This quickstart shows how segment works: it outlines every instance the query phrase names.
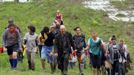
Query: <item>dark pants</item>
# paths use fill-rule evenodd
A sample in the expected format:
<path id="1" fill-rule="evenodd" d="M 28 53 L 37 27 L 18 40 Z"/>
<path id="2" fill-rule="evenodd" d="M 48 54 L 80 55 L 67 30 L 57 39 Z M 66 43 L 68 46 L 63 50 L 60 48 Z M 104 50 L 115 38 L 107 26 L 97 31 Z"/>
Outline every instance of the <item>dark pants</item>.
<path id="1" fill-rule="evenodd" d="M 111 69 L 107 69 L 108 74 L 106 75 L 111 75 Z"/>
<path id="2" fill-rule="evenodd" d="M 98 69 L 99 71 L 102 63 L 101 59 L 102 59 L 100 55 L 93 55 L 91 52 L 90 55 L 90 59 L 92 67 Z"/>
<path id="3" fill-rule="evenodd" d="M 118 73 L 119 69 L 119 62 L 117 61 L 115 61 L 112 66 L 113 66 L 112 70 L 112 74 L 110 75 L 116 75 L 114 74 Z"/>
<path id="4" fill-rule="evenodd" d="M 63 55 L 59 54 L 58 59 L 58 68 L 61 70 L 62 74 L 66 74 L 67 73 L 69 60 L 68 61 L 69 57 L 69 53 L 65 53 L 67 54 L 61 54 Z"/>
<path id="5" fill-rule="evenodd" d="M 57 56 L 53 55 L 51 57 L 52 63 L 50 63 L 51 66 L 51 70 L 53 74 L 56 70 L 57 62 Z"/>
<path id="6" fill-rule="evenodd" d="M 13 44 L 15 45 L 5 47 L 7 48 L 7 53 L 8 55 L 12 55 L 14 53 L 12 52 L 17 52 L 19 49 L 19 45 L 17 44 Z"/>
<path id="7" fill-rule="evenodd" d="M 125 75 L 125 64 L 123 63 L 119 63 L 119 75 Z"/>
<path id="8" fill-rule="evenodd" d="M 75 63 L 73 62 L 69 62 L 70 68 L 73 69 L 75 65 Z"/>
<path id="9" fill-rule="evenodd" d="M 31 70 L 35 70 L 35 61 L 34 63 L 35 59 L 35 53 L 33 52 L 28 52 L 27 50 L 27 54 L 28 64 L 28 68 Z"/>

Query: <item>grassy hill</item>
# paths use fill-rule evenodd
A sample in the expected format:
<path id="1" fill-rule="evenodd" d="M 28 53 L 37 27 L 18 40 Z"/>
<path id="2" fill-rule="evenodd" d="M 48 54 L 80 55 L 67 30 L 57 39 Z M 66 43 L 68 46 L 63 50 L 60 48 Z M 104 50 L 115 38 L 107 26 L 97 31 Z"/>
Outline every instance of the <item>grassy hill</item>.
<path id="1" fill-rule="evenodd" d="M 133 53 L 134 55 L 134 50 L 133 52 L 134 46 L 134 40 L 133 34 L 134 32 L 133 27 L 134 29 L 133 23 L 129 23 L 119 22 L 121 21 L 116 22 L 112 20 L 107 17 L 107 14 L 102 11 L 97 11 L 85 8 L 81 4 L 81 0 L 41 0 L 37 0 L 31 3 L 22 4 L 24 3 L 0 3 L 0 34 L 2 37 L 2 32 L 3 32 L 5 27 L 7 26 L 7 22 L 9 17 L 13 17 L 15 21 L 16 24 L 21 28 L 22 32 L 22 36 L 26 33 L 27 29 L 27 27 L 29 24 L 33 24 L 35 25 L 37 29 L 37 33 L 39 33 L 45 25 L 46 26 L 50 26 L 54 20 L 56 10 L 59 9 L 63 13 L 65 26 L 67 27 L 67 30 L 73 33 L 73 28 L 77 26 L 80 26 L 85 34 L 87 39 L 91 36 L 91 31 L 97 31 L 102 39 L 107 42 L 110 36 L 114 34 L 119 38 L 121 38 L 125 39 L 125 40 L 128 45 L 129 51 L 131 54 L 132 58 L 134 58 Z M 41 71 L 41 66 L 39 57 L 37 54 L 36 61 L 36 70 L 35 72 L 29 71 L 27 69 L 27 61 L 24 61 L 21 65 L 21 62 L 18 66 L 19 71 L 15 72 L 10 71 L 9 65 L 7 62 L 7 55 L 5 54 L 0 54 L 0 75 L 43 75 L 51 75 L 49 65 L 47 65 L 46 70 L 45 72 Z M 69 75 L 77 75 L 78 71 L 78 69 L 76 66 L 74 70 L 69 70 Z M 89 67 L 86 71 L 85 69 L 85 75 L 92 75 L 91 69 Z M 133 75 L 134 71 L 133 70 L 127 75 Z M 58 70 L 55 75 L 60 75 L 60 71 Z M 0 40 L 0 46 L 2 41 Z"/>

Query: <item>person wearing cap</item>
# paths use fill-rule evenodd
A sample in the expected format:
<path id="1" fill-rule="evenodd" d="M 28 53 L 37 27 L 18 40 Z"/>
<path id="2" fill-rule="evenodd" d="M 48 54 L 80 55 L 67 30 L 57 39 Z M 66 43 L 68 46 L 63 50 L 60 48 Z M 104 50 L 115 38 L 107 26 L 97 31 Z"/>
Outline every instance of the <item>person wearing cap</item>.
<path id="1" fill-rule="evenodd" d="M 9 26 L 10 24 L 14 24 L 14 21 L 11 17 L 8 21 Z"/>
<path id="2" fill-rule="evenodd" d="M 7 53 L 9 56 L 9 60 L 11 67 L 11 69 L 16 70 L 17 66 L 17 53 L 19 50 L 23 50 L 21 48 L 21 36 L 19 31 L 17 30 L 16 25 L 12 24 L 10 24 L 10 26 L 6 29 L 5 30 L 3 34 L 3 38 L 2 36 L 3 42 L 3 47 L 6 51 L 7 49 Z"/>
<path id="3" fill-rule="evenodd" d="M 21 33 L 21 29 L 16 25 L 15 24 L 13 18 L 9 18 L 7 27 L 5 29 L 9 28 L 10 26 L 10 25 L 14 24 L 20 33 Z"/>
<path id="4" fill-rule="evenodd" d="M 11 18 L 9 18 L 7 27 L 4 28 L 6 29 L 10 27 L 10 25 L 14 24 L 14 20 Z M 16 25 L 15 24 L 15 26 L 16 26 Z"/>
<path id="5" fill-rule="evenodd" d="M 55 37 L 55 46 L 56 48 L 55 49 L 58 54 L 58 58 L 57 59 L 58 63 L 58 67 L 61 71 L 62 75 L 67 75 L 68 68 L 69 58 L 70 54 L 72 53 L 72 49 L 75 50 L 74 42 L 73 41 L 72 34 L 66 31 L 66 29 L 64 25 L 61 25 L 60 27 L 60 31 Z"/>

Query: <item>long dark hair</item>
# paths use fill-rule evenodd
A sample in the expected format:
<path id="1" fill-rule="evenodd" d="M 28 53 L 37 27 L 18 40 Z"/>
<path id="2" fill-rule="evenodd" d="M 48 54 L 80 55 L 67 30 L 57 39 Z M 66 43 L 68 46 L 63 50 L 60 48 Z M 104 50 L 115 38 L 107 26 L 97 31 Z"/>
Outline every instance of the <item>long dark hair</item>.
<path id="1" fill-rule="evenodd" d="M 40 32 L 43 38 L 44 38 L 44 33 L 46 33 L 46 35 L 49 31 L 49 27 L 44 27 L 42 31 Z"/>

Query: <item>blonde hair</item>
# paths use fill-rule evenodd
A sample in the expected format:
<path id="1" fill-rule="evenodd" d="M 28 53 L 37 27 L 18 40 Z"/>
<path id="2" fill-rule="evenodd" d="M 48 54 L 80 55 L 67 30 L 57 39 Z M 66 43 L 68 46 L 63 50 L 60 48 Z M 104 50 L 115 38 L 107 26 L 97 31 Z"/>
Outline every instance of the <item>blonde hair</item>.
<path id="1" fill-rule="evenodd" d="M 60 12 L 60 10 L 57 10 L 57 12 Z"/>
<path id="2" fill-rule="evenodd" d="M 119 41 L 125 43 L 124 39 L 120 39 Z"/>
<path id="3" fill-rule="evenodd" d="M 110 37 L 108 41 L 111 41 L 112 39 L 112 37 Z"/>

